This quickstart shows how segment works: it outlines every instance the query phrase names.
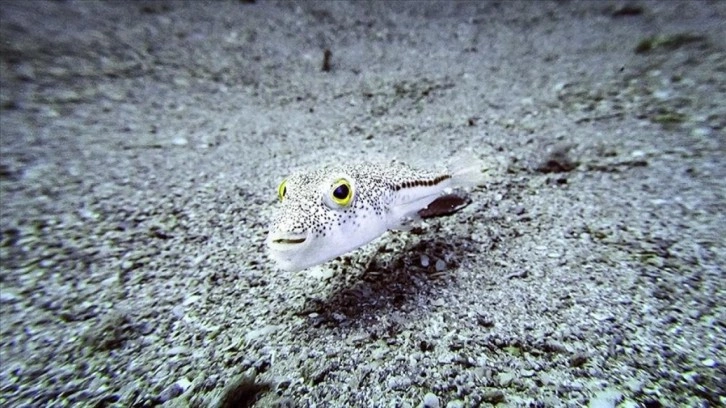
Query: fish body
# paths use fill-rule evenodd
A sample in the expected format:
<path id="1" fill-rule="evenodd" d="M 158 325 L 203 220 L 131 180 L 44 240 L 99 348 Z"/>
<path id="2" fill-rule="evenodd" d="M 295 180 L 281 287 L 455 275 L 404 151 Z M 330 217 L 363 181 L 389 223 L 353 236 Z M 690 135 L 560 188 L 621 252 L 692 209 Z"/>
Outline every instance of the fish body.
<path id="1" fill-rule="evenodd" d="M 411 221 L 416 219 L 419 211 L 426 208 L 431 202 L 452 188 L 473 186 L 482 182 L 483 176 L 479 163 L 466 162 L 449 171 L 439 172 L 415 169 L 401 162 L 379 163 L 363 163 L 332 165 L 315 170 L 292 174 L 279 185 L 278 192 L 281 203 L 273 217 L 266 243 L 269 256 L 282 270 L 297 271 L 319 264 L 360 247 L 383 235 L 388 230 L 407 229 Z"/>

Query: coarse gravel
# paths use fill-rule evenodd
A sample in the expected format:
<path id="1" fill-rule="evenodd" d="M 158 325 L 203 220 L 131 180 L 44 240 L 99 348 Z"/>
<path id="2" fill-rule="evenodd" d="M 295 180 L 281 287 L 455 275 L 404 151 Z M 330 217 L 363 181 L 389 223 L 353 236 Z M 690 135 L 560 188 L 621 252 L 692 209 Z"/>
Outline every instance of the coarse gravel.
<path id="1" fill-rule="evenodd" d="M 726 405 L 726 130 L 726 1 L 421 2 L 329 1 L 2 1 L 0 5 L 0 405 L 8 407 L 70 406 L 263 407 L 713 407 Z M 442 161 L 469 150 L 486 164 L 487 183 L 469 193 L 470 204 L 452 215 L 427 219 L 411 232 L 391 232 L 365 247 L 307 271 L 284 274 L 266 258 L 264 240 L 279 181 L 293 170 L 344 161 L 397 159 L 422 165 Z"/>

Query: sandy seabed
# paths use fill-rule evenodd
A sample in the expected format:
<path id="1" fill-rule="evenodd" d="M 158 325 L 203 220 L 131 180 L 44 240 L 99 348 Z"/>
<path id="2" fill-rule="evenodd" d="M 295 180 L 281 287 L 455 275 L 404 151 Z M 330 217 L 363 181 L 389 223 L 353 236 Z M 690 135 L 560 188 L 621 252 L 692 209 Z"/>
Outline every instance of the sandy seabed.
<path id="1" fill-rule="evenodd" d="M 447 2 L 296 2 L 248 1 L 2 1 L 0 5 L 0 405 L 7 407 L 80 406 L 477 407 L 713 407 L 726 404 L 726 46 L 726 1 Z M 431 219 L 411 232 L 392 232 L 361 249 L 302 273 L 284 273 L 266 258 L 264 241 L 280 180 L 293 170 L 341 162 L 397 159 L 414 163 L 436 163 L 468 150 L 486 163 L 488 182 L 470 193 L 471 205 L 450 216 Z"/>

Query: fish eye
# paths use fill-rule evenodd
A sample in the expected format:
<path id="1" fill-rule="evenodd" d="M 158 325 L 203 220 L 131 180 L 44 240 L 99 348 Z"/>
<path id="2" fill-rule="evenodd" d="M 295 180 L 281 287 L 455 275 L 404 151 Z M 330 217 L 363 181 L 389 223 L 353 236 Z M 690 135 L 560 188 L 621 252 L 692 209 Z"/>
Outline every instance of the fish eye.
<path id="1" fill-rule="evenodd" d="M 279 184 L 278 189 L 278 197 L 281 202 L 286 196 L 286 184 L 287 180 L 285 179 Z"/>
<path id="2" fill-rule="evenodd" d="M 339 179 L 333 183 L 331 193 L 331 198 L 334 203 L 340 206 L 349 206 L 352 200 L 353 196 L 353 189 L 349 181 L 345 179 Z"/>

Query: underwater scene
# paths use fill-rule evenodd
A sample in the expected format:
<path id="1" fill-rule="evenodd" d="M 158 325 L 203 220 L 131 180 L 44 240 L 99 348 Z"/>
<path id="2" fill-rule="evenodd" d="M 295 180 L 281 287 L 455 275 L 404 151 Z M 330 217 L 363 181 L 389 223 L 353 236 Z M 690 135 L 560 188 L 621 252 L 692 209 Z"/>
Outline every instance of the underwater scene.
<path id="1" fill-rule="evenodd" d="M 8 0 L 0 2 L 0 407 L 589 407 L 598 408 L 719 407 L 726 401 L 726 1 L 300 1 L 266 0 L 174 1 Z"/>

